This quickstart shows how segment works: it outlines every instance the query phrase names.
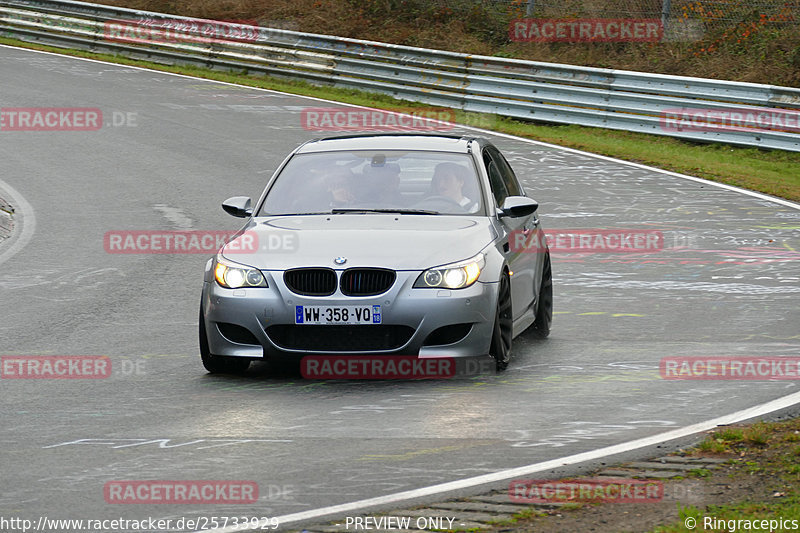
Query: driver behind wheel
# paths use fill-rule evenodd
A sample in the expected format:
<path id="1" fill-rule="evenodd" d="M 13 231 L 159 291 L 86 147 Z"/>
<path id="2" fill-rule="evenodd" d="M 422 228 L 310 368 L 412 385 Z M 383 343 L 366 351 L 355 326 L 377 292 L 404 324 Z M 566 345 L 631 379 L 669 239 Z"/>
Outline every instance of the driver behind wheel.
<path id="1" fill-rule="evenodd" d="M 479 203 L 465 196 L 463 191 L 468 175 L 468 170 L 464 167 L 455 163 L 445 162 L 437 165 L 435 169 L 432 181 L 432 188 L 433 194 L 447 198 L 459 204 L 466 212 L 471 213 L 477 212 L 479 208 Z"/>

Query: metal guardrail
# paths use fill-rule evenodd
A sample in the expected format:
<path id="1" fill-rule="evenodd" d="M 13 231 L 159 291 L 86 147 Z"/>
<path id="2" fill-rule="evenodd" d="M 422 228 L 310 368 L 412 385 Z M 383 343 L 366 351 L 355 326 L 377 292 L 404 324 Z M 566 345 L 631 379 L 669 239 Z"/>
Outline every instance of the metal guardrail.
<path id="1" fill-rule="evenodd" d="M 309 82 L 390 94 L 397 98 L 470 111 L 559 124 L 575 124 L 662 135 L 703 142 L 721 142 L 736 145 L 800 151 L 800 89 L 766 85 L 593 68 L 463 54 L 269 28 L 220 23 L 170 15 L 67 0 L 0 0 L 0 35 L 33 42 L 115 54 L 173 64 L 187 64 L 303 79 Z M 120 38 L 119 27 L 149 29 L 149 38 L 132 40 Z M 735 126 L 719 126 L 729 112 L 740 112 Z M 151 38 L 160 31 L 180 32 L 181 38 Z M 691 121 L 678 120 L 672 117 L 692 116 Z M 225 33 L 207 36 L 207 30 Z M 778 120 L 765 125 L 765 117 Z"/>

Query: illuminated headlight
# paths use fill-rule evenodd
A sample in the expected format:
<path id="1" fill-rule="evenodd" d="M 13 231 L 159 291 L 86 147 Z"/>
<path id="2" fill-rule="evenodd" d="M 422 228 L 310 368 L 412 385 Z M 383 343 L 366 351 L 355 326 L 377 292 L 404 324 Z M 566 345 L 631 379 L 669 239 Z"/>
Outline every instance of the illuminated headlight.
<path id="1" fill-rule="evenodd" d="M 484 255 L 481 253 L 467 260 L 427 270 L 419 276 L 414 285 L 415 288 L 438 288 L 457 289 L 469 287 L 476 281 L 485 265 Z"/>
<path id="2" fill-rule="evenodd" d="M 216 281 L 220 286 L 233 289 L 247 287 L 268 287 L 267 283 L 263 275 L 259 270 L 232 262 L 223 258 L 218 254 L 216 258 L 214 272 Z"/>

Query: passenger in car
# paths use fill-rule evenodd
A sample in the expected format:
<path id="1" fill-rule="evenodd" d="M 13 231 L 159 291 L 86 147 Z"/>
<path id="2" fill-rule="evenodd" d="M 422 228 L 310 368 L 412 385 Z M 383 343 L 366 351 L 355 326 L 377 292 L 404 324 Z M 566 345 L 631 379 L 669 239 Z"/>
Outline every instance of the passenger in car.
<path id="1" fill-rule="evenodd" d="M 328 172 L 326 176 L 327 189 L 331 196 L 330 207 L 335 208 L 351 207 L 356 197 L 353 190 L 354 182 L 354 178 L 353 173 L 349 170 L 340 168 L 336 168 Z"/>

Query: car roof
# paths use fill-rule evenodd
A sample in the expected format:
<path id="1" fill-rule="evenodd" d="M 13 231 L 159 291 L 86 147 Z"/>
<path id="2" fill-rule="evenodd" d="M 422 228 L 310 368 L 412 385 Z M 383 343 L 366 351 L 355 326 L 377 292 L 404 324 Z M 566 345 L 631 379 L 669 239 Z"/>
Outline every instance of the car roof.
<path id="1" fill-rule="evenodd" d="M 332 151 L 357 150 L 413 150 L 436 151 L 456 153 L 469 153 L 469 143 L 476 138 L 469 136 L 438 134 L 398 133 L 344 135 L 313 140 L 306 143 L 297 149 L 297 153 L 308 153 Z"/>

